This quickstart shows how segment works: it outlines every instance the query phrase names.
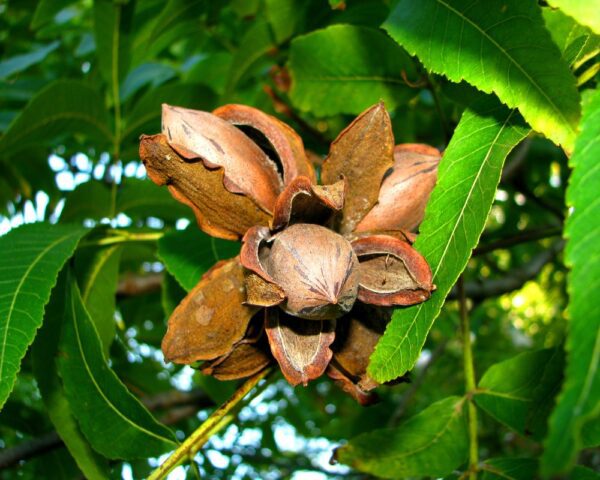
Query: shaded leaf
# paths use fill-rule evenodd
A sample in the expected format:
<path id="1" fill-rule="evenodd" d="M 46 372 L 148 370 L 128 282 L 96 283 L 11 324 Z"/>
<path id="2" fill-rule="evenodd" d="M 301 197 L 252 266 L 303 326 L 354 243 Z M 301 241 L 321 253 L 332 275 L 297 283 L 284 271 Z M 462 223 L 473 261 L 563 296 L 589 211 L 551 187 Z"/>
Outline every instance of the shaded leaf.
<path id="1" fill-rule="evenodd" d="M 485 480 L 530 480 L 536 477 L 538 467 L 538 463 L 537 459 L 527 458 L 495 458 L 486 460 L 482 467 L 483 472 L 482 479 Z"/>
<path id="2" fill-rule="evenodd" d="M 161 105 L 165 103 L 173 105 L 184 105 L 201 110 L 212 110 L 216 103 L 216 96 L 212 91 L 197 84 L 187 85 L 176 83 L 153 88 L 147 91 L 124 116 L 125 126 L 123 136 L 123 142 L 138 140 L 140 134 L 160 131 L 161 123 Z"/>
<path id="3" fill-rule="evenodd" d="M 133 15 L 136 1 L 122 2 L 115 2 L 111 0 L 95 0 L 93 10 L 94 32 L 99 69 L 106 83 L 111 89 L 118 88 L 121 79 L 125 77 L 129 66 Z"/>
<path id="4" fill-rule="evenodd" d="M 107 358 L 110 346 L 115 336 L 116 328 L 115 316 L 116 304 L 115 298 L 117 289 L 120 259 L 122 250 L 118 245 L 98 248 L 93 247 L 82 249 L 75 258 L 75 269 L 79 282 L 82 299 L 93 321 L 100 338 L 105 354 Z"/>
<path id="5" fill-rule="evenodd" d="M 190 218 L 190 210 L 173 199 L 166 189 L 162 189 L 158 188 L 149 181 L 135 178 L 126 178 L 120 186 L 117 196 L 116 209 L 117 213 L 121 212 L 127 215 L 133 219 L 144 219 L 150 217 L 156 217 L 173 222 L 181 218 Z"/>
<path id="6" fill-rule="evenodd" d="M 77 186 L 73 191 L 66 193 L 65 203 L 60 216 L 61 223 L 72 222 L 80 222 L 85 219 L 99 220 L 103 218 L 107 218 L 111 216 L 110 208 L 111 202 L 111 191 L 110 186 L 100 181 L 91 180 Z"/>
<path id="7" fill-rule="evenodd" d="M 384 382 L 399 377 L 414 366 L 432 324 L 438 315 L 447 295 L 465 266 L 480 237 L 490 210 L 505 158 L 510 151 L 528 132 L 518 114 L 499 104 L 494 98 L 484 98 L 464 113 L 448 147 L 439 165 L 439 180 L 431 195 L 417 241 L 413 246 L 427 259 L 433 274 L 433 282 L 438 289 L 426 303 L 396 311 L 371 359 L 369 372 L 377 381 Z"/>
<path id="8" fill-rule="evenodd" d="M 548 0 L 548 3 L 552 6 L 561 9 L 563 12 L 572 17 L 580 24 L 590 27 L 595 33 L 600 34 L 600 11 L 597 2 L 588 0 Z"/>
<path id="9" fill-rule="evenodd" d="M 67 225 L 62 226 L 38 223 L 21 226 L 0 238 L 0 256 L 3 260 L 0 267 L 0 408 L 2 407 L 14 385 L 21 361 L 42 323 L 44 308 L 50 297 L 50 292 L 56 281 L 58 273 L 75 249 L 77 244 L 87 230 L 79 226 Z"/>
<path id="10" fill-rule="evenodd" d="M 108 458 L 115 459 L 143 458 L 158 455 L 174 448 L 176 444 L 172 432 L 166 427 L 158 423 L 136 397 L 132 395 L 107 364 L 102 351 L 102 346 L 92 321 L 82 302 L 79 290 L 75 282 L 71 281 L 67 284 L 66 310 L 60 347 L 59 370 L 71 408 L 78 421 L 82 431 L 94 449 Z"/>
<path id="11" fill-rule="evenodd" d="M 0 64 L 0 80 L 3 80 L 12 75 L 27 69 L 31 66 L 41 62 L 52 52 L 57 49 L 60 44 L 58 40 L 45 45 L 38 47 L 27 53 L 11 57 L 1 61 Z"/>
<path id="12" fill-rule="evenodd" d="M 449 474 L 467 459 L 468 445 L 466 423 L 463 411 L 463 399 L 458 397 L 449 397 L 431 405 L 396 428 L 385 428 L 362 434 L 350 440 L 348 444 L 336 450 L 336 458 L 341 462 L 349 465 L 358 470 L 384 478 L 415 477 L 440 477 Z"/>
<path id="13" fill-rule="evenodd" d="M 597 208 L 599 200 L 597 193 L 600 189 L 600 171 L 597 166 L 600 153 L 600 91 L 596 90 L 585 99 L 581 133 L 577 140 L 574 152 L 569 164 L 573 169 L 567 191 L 567 205 L 574 209 L 566 224 L 565 235 L 568 239 L 564 261 L 572 269 L 567 281 L 570 298 L 568 310 L 570 317 L 569 330 L 566 343 L 567 361 L 564 385 L 551 418 L 542 461 L 542 473 L 549 475 L 566 471 L 574 462 L 577 452 L 582 448 L 581 431 L 585 423 L 600 422 L 600 304 L 590 299 L 589 293 L 600 289 L 600 257 L 596 235 L 600 228 L 600 219 Z"/>
<path id="14" fill-rule="evenodd" d="M 446 76 L 457 83 L 463 79 L 485 92 L 495 93 L 502 102 L 512 108 L 518 108 L 529 124 L 559 145 L 572 149 L 580 113 L 579 98 L 574 77 L 545 29 L 537 1 L 512 0 L 491 4 L 481 0 L 402 0 L 383 25 L 390 35 L 412 54 L 417 56 L 428 69 Z"/>
<path id="15" fill-rule="evenodd" d="M 535 439 L 542 440 L 546 431 L 546 422 L 554 404 L 554 399 L 560 388 L 564 359 L 562 352 L 554 349 L 548 349 L 532 352 L 527 352 L 494 365 L 488 369 L 479 382 L 477 393 L 474 398 L 477 405 L 493 417 L 511 428 L 524 435 L 532 435 Z"/>
<path id="16" fill-rule="evenodd" d="M 289 66 L 292 82 L 290 96 L 294 104 L 302 110 L 309 111 L 318 116 L 324 116 L 342 113 L 357 114 L 376 102 L 383 100 L 389 110 L 393 110 L 417 93 L 406 84 L 403 73 L 409 78 L 414 78 L 415 70 L 412 61 L 401 48 L 380 31 L 364 27 L 345 25 L 335 25 L 294 39 L 291 44 Z"/>
<path id="17" fill-rule="evenodd" d="M 165 265 L 166 269 L 174 276 L 183 288 L 189 291 L 197 284 L 200 279 L 218 260 L 222 260 L 236 256 L 240 249 L 240 243 L 218 239 L 209 236 L 200 231 L 195 225 L 191 224 L 184 230 L 173 230 L 165 234 L 158 242 L 158 256 Z"/>
<path id="18" fill-rule="evenodd" d="M 73 457 L 86 478 L 92 480 L 108 478 L 108 466 L 106 460 L 93 450 L 82 433 L 73 414 L 57 370 L 56 359 L 59 352 L 58 345 L 66 310 L 66 297 L 67 271 L 63 270 L 60 275 L 52 294 L 44 316 L 45 320 L 38 336 L 32 347 L 33 361 L 33 371 L 45 406 L 51 421 L 69 452 Z"/>
<path id="19" fill-rule="evenodd" d="M 76 133 L 83 133 L 92 135 L 101 142 L 96 145 L 100 148 L 104 142 L 110 142 L 112 134 L 109 128 L 109 123 L 103 100 L 97 91 L 84 82 L 73 80 L 57 80 L 38 92 L 15 119 L 0 140 L 0 153 L 5 154 L 12 153 L 22 150 L 32 144 L 38 144 L 54 139 L 60 135 L 72 135 Z"/>
<path id="20" fill-rule="evenodd" d="M 36 30 L 53 19 L 57 13 L 58 13 L 76 0 L 39 0 L 37 4 L 31 23 L 31 29 Z"/>
<path id="21" fill-rule="evenodd" d="M 237 85 L 242 81 L 254 64 L 259 60 L 270 50 L 276 46 L 269 24 L 265 21 L 261 20 L 256 20 L 241 39 L 239 48 L 234 55 L 225 91 L 227 96 L 233 94 Z"/>

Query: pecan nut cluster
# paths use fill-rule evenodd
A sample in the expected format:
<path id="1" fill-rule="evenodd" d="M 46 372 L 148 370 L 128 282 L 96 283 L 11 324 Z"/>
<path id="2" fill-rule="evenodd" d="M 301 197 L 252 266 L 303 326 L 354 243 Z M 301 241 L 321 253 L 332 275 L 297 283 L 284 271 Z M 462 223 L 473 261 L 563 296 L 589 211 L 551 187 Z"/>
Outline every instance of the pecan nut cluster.
<path id="1" fill-rule="evenodd" d="M 166 360 L 186 364 L 202 361 L 202 372 L 224 380 L 248 377 L 276 361 L 291 385 L 305 384 L 325 373 L 362 404 L 369 404 L 376 398 L 372 391 L 378 384 L 367 374 L 368 360 L 390 317 L 391 308 L 425 302 L 435 288 L 428 263 L 412 246 L 427 200 L 436 180 L 440 151 L 420 143 L 395 145 L 389 114 L 381 102 L 366 110 L 338 135 L 320 169 L 320 183 L 299 134 L 282 121 L 257 109 L 241 105 L 225 105 L 211 113 L 163 105 L 162 134 L 141 137 L 140 154 L 150 179 L 158 185 L 167 185 L 173 196 L 193 209 L 199 227 L 213 237 L 242 241 L 240 256 L 216 264 L 187 295 L 170 317 L 162 346 Z"/>

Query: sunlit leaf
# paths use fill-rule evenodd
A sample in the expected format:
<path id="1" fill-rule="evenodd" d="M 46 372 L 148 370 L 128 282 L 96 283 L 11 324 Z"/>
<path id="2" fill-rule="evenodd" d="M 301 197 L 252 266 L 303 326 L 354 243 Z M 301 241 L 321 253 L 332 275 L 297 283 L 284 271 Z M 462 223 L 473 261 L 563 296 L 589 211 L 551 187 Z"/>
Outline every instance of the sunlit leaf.
<path id="1" fill-rule="evenodd" d="M 108 458 L 117 459 L 143 458 L 158 455 L 174 448 L 175 443 L 173 434 L 168 428 L 158 423 L 137 398 L 133 396 L 106 363 L 98 334 L 83 304 L 79 290 L 75 282 L 71 280 L 67 286 L 66 309 L 60 348 L 63 354 L 59 359 L 59 370 L 71 408 L 79 423 L 81 429 L 93 448 Z"/>
<path id="2" fill-rule="evenodd" d="M 0 408 L 2 407 L 14 385 L 21 361 L 42 323 L 44 308 L 50 297 L 50 292 L 56 281 L 59 271 L 73 252 L 78 242 L 87 230 L 79 226 L 67 225 L 61 226 L 38 223 L 23 226 L 12 231 L 0 238 L 0 257 L 3 261 L 0 265 Z"/>
<path id="3" fill-rule="evenodd" d="M 412 60 L 408 56 L 395 42 L 378 30 L 358 26 L 342 25 L 335 25 L 298 37 L 292 41 L 290 54 L 289 67 L 292 78 L 291 99 L 298 108 L 323 116 L 341 113 L 358 114 L 371 105 L 383 99 L 388 110 L 393 110 L 417 93 L 407 85 L 405 78 L 414 78 L 415 72 Z"/>
<path id="4" fill-rule="evenodd" d="M 563 12 L 572 17 L 579 23 L 589 27 L 598 34 L 600 34 L 600 9 L 598 3 L 593 0 L 548 0 L 548 3 L 552 6 L 561 9 Z"/>
<path id="5" fill-rule="evenodd" d="M 195 224 L 191 224 L 183 231 L 174 230 L 164 235 L 158 242 L 158 256 L 164 263 L 166 268 L 177 280 L 182 287 L 188 291 L 192 289 L 198 282 L 203 274 L 211 268 L 217 261 L 231 258 L 238 254 L 240 249 L 240 243 L 213 238 L 200 231 Z"/>
<path id="6" fill-rule="evenodd" d="M 504 161 L 508 153 L 529 132 L 517 112 L 509 110 L 492 98 L 486 98 L 465 112 L 439 165 L 438 182 L 431 195 L 415 246 L 418 251 L 425 256 L 431 268 L 437 289 L 428 301 L 412 307 L 396 310 L 391 321 L 371 358 L 369 373 L 379 381 L 389 381 L 402 375 L 414 366 L 433 322 L 438 315 L 447 295 L 465 266 L 482 232 L 492 204 Z"/>
<path id="7" fill-rule="evenodd" d="M 449 397 L 431 405 L 396 428 L 386 428 L 362 434 L 350 440 L 348 444 L 336 450 L 336 458 L 341 462 L 347 464 L 358 470 L 384 478 L 426 477 L 441 477 L 447 475 L 460 466 L 467 459 L 468 445 L 466 423 L 463 411 L 463 399 L 458 397 Z"/>
<path id="8" fill-rule="evenodd" d="M 600 257 L 596 235 L 600 230 L 600 219 L 598 211 L 600 184 L 600 170 L 597 165 L 600 154 L 600 91 L 596 91 L 585 98 L 583 119 L 581 129 L 570 164 L 573 169 L 567 191 L 567 204 L 574 210 L 566 223 L 565 234 L 568 239 L 565 260 L 571 271 L 568 279 L 570 300 L 568 310 L 570 318 L 566 347 L 567 361 L 564 385 L 551 418 L 542 461 L 542 472 L 547 476 L 565 471 L 573 464 L 577 453 L 582 447 L 581 430 L 586 423 L 600 421 L 600 305 L 589 296 L 600 287 Z"/>
<path id="9" fill-rule="evenodd" d="M 511 108 L 518 108 L 529 124 L 559 145 L 572 149 L 580 113 L 579 99 L 575 79 L 544 26 L 539 7 L 533 0 L 513 0 L 492 3 L 481 0 L 401 0 L 383 26 L 409 53 L 416 55 L 427 68 L 456 82 L 464 79 L 484 92 L 496 94 L 500 100 Z"/>

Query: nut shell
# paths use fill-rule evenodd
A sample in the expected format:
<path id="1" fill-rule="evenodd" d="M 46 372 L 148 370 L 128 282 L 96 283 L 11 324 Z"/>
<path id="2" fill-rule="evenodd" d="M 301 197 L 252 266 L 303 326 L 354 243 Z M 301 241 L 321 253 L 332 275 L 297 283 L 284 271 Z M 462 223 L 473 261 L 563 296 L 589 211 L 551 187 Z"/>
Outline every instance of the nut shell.
<path id="1" fill-rule="evenodd" d="M 286 313 L 301 318 L 317 320 L 338 318 L 350 311 L 356 299 L 358 288 L 358 260 L 349 242 L 338 234 L 321 226 L 306 224 L 295 224 L 274 236 L 270 251 L 265 261 L 267 270 L 271 278 L 285 292 L 286 300 L 280 306 Z"/>

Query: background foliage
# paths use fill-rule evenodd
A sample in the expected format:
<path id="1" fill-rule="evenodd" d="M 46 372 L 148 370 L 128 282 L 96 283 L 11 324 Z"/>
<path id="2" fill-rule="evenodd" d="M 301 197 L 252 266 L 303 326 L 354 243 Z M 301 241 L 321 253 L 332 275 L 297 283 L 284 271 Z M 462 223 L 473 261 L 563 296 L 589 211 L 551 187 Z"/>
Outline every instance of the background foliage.
<path id="1" fill-rule="evenodd" d="M 191 369 L 164 363 L 159 347 L 168 314 L 215 260 L 235 255 L 237 243 L 211 240 L 190 223 L 189 211 L 147 180 L 137 152 L 139 134 L 159 132 L 161 102 L 206 110 L 231 102 L 250 104 L 282 118 L 300 132 L 308 148 L 320 155 L 355 114 L 383 98 L 391 113 L 397 143 L 422 141 L 446 151 L 416 246 L 430 262 L 438 289 L 429 303 L 397 311 L 371 360 L 370 373 L 383 382 L 410 372 L 411 383 L 380 388 L 383 402 L 365 410 L 324 380 L 294 390 L 277 375 L 243 405 L 235 422 L 212 437 L 204 449 L 172 473 L 173 478 L 383 478 L 464 477 L 528 479 L 537 477 L 598 478 L 600 434 L 600 311 L 594 297 L 600 277 L 599 231 L 600 139 L 600 6 L 596 0 L 329 0 L 137 0 L 21 0 L 0 4 L 0 288 L 0 477 L 5 478 L 144 478 L 237 387 L 204 377 Z M 335 447 L 343 445 L 335 454 L 336 466 L 327 463 Z"/>

